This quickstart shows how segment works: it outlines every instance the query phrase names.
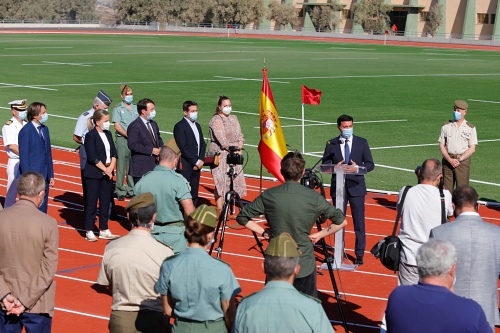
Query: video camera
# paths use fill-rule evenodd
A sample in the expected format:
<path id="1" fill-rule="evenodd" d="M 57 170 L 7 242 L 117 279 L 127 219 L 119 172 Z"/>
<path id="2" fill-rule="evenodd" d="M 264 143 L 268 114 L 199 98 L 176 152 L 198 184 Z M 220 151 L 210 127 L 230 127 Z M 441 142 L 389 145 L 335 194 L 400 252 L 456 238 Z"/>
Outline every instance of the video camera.
<path id="1" fill-rule="evenodd" d="M 237 151 L 241 151 L 241 148 L 240 148 L 236 146 L 230 146 L 228 147 L 229 153 L 227 156 L 227 161 L 226 159 L 227 164 L 232 165 L 243 165 L 244 161 L 244 159 L 243 155 L 234 153 Z"/>
<path id="2" fill-rule="evenodd" d="M 313 189 L 319 188 L 322 184 L 318 177 L 314 172 L 312 169 L 307 168 L 306 170 L 305 168 L 305 172 L 300 181 L 300 184 L 306 187 Z"/>

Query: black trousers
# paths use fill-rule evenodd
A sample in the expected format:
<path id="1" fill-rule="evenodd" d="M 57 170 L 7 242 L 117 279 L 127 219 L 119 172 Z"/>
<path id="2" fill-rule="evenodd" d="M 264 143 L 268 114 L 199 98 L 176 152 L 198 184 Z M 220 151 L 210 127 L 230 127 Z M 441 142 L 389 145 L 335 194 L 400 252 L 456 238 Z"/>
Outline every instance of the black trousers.
<path id="1" fill-rule="evenodd" d="M 99 229 L 104 230 L 108 229 L 109 212 L 113 191 L 113 180 L 104 175 L 101 179 L 84 178 L 85 187 L 87 192 L 86 194 L 85 211 L 85 229 L 89 231 L 93 230 L 97 207 L 97 203 L 99 200 Z"/>

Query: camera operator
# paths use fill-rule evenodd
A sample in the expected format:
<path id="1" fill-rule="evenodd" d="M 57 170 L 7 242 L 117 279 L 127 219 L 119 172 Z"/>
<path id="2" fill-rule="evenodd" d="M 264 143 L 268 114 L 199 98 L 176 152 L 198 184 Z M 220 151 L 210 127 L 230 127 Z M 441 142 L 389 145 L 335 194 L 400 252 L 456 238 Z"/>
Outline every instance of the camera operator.
<path id="1" fill-rule="evenodd" d="M 228 176 L 228 165 L 234 163 L 228 163 L 227 158 L 229 154 L 239 155 L 244 144 L 244 139 L 238 119 L 235 115 L 231 114 L 232 108 L 230 99 L 225 96 L 219 96 L 215 113 L 209 123 L 210 141 L 209 152 L 220 152 L 219 166 L 211 167 L 211 171 L 215 186 L 214 194 L 215 198 L 218 215 L 222 211 L 225 195 L 229 191 L 230 183 L 230 179 Z M 242 197 L 247 196 L 246 188 L 246 184 L 241 164 L 235 163 L 233 171 L 236 176 L 234 179 L 234 190 Z M 229 147 L 235 147 L 239 150 L 230 151 Z"/>
<path id="2" fill-rule="evenodd" d="M 237 217 L 238 223 L 268 239 L 273 235 L 278 235 L 284 232 L 290 233 L 297 243 L 302 253 L 299 263 L 300 270 L 294 282 L 295 289 L 317 298 L 316 279 L 316 264 L 314 254 L 313 244 L 323 238 L 336 232 L 346 226 L 347 222 L 342 211 L 331 205 L 317 192 L 300 184 L 300 180 L 304 173 L 305 161 L 299 152 L 295 151 L 287 153 L 281 162 L 281 173 L 285 179 L 285 183 L 265 191 L 251 203 L 245 206 Z M 334 222 L 320 232 L 311 233 L 312 228 L 320 214 Z M 264 214 L 270 227 L 270 231 L 265 230 L 262 226 L 251 220 L 253 218 Z"/>

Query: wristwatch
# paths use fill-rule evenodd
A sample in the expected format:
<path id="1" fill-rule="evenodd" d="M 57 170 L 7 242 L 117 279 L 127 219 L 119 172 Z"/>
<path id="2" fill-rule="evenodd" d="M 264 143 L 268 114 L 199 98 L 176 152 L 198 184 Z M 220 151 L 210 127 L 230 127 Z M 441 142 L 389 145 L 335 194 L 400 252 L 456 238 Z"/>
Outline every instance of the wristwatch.
<path id="1" fill-rule="evenodd" d="M 270 235 L 268 231 L 266 230 L 264 230 L 261 235 L 267 240 L 271 239 L 270 238 Z"/>

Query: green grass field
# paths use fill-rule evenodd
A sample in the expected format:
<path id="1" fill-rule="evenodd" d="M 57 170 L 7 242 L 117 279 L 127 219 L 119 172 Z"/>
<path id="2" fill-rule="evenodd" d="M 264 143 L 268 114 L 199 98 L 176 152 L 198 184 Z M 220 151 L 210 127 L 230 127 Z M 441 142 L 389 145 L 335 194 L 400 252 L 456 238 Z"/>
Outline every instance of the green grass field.
<path id="1" fill-rule="evenodd" d="M 89 108 L 99 88 L 104 90 L 119 103 L 119 84 L 129 83 L 134 91 L 135 102 L 144 97 L 154 99 L 158 114 L 156 119 L 168 140 L 176 122 L 182 118 L 182 102 L 191 98 L 199 103 L 199 121 L 208 137 L 208 122 L 214 111 L 217 96 L 223 94 L 231 97 L 234 113 L 239 117 L 246 140 L 249 160 L 245 170 L 247 174 L 259 174 L 260 162 L 256 147 L 259 141 L 259 99 L 262 82 L 261 69 L 265 63 L 287 143 L 291 149 L 302 150 L 301 121 L 301 85 L 323 90 L 321 106 L 305 106 L 305 149 L 309 167 L 321 156 L 326 140 L 338 135 L 336 120 L 341 113 L 351 114 L 355 119 L 354 134 L 368 138 L 377 167 L 367 177 L 368 188 L 395 191 L 407 184 L 415 183 L 413 169 L 428 157 L 440 158 L 437 141 L 441 124 L 450 118 L 454 99 L 466 99 L 469 103 L 469 112 L 466 119 L 477 126 L 480 143 L 473 157 L 471 178 L 482 199 L 498 201 L 500 180 L 497 156 L 500 137 L 498 133 L 499 110 L 500 56 L 499 52 L 358 44 L 255 39 L 146 35 L 50 35 L 46 34 L 16 35 L 0 34 L 0 113 L 5 121 L 10 117 L 8 101 L 27 97 L 28 102 L 39 101 L 46 103 L 50 115 L 48 123 L 53 145 L 77 148 L 72 138 L 76 117 Z"/>

